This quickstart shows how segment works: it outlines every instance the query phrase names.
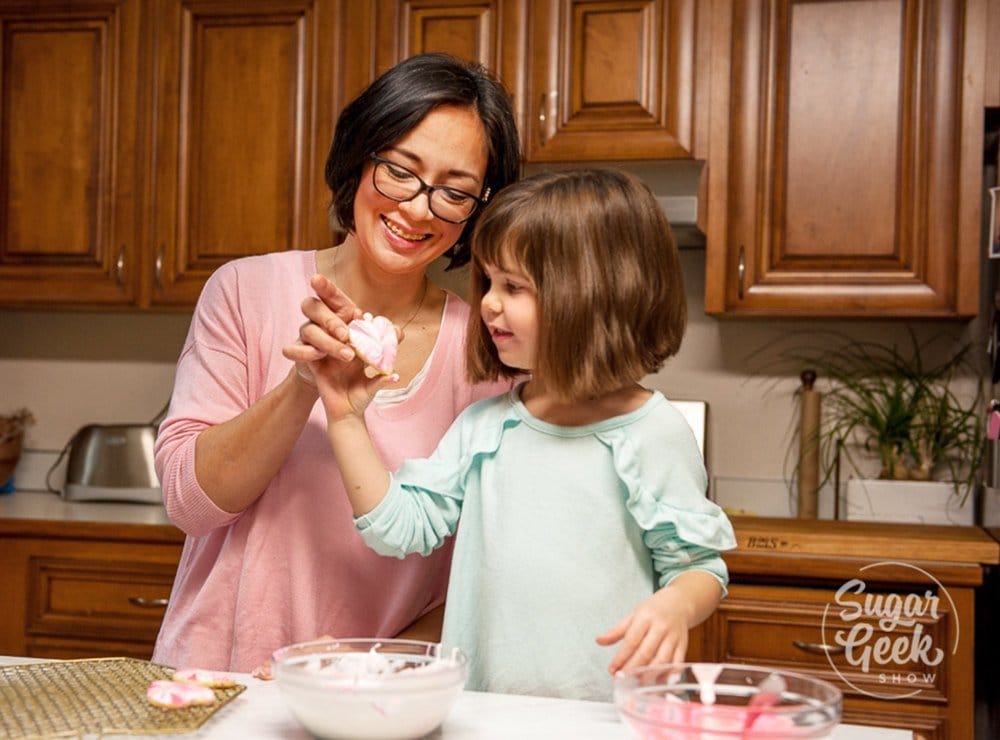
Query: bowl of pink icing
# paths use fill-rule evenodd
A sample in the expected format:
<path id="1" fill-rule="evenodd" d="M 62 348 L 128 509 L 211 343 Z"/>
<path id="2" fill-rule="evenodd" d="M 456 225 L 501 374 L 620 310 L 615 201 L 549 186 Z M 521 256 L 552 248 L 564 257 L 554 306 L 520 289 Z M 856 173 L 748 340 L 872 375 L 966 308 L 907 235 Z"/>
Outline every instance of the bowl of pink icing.
<path id="1" fill-rule="evenodd" d="M 399 639 L 324 639 L 286 646 L 273 653 L 274 673 L 280 692 L 293 715 L 313 736 L 330 740 L 408 740 L 425 736 L 441 725 L 463 688 L 467 677 L 467 660 L 459 650 L 444 650 L 439 643 Z"/>
<path id="2" fill-rule="evenodd" d="M 729 664 L 685 663 L 651 666 L 619 672 L 614 679 L 614 699 L 619 715 L 637 737 L 647 740 L 766 740 L 828 737 L 840 722 L 842 711 L 842 692 L 830 683 L 807 675 L 756 666 Z"/>

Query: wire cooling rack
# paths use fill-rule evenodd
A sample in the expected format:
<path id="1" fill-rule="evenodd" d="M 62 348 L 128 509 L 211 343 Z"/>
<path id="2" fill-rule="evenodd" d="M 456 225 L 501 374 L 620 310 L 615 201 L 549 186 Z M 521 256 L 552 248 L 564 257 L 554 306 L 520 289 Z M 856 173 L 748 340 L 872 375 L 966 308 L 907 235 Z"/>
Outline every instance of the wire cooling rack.
<path id="1" fill-rule="evenodd" d="M 180 709 L 164 709 L 149 704 L 145 692 L 153 680 L 170 679 L 173 671 L 168 667 L 132 658 L 100 658 L 33 663 L 0 667 L 0 738 L 30 738 L 79 737 L 85 735 L 126 735 L 194 732 L 215 712 L 245 689 L 242 685 L 215 690 L 218 701 L 210 706 L 193 706 Z"/>

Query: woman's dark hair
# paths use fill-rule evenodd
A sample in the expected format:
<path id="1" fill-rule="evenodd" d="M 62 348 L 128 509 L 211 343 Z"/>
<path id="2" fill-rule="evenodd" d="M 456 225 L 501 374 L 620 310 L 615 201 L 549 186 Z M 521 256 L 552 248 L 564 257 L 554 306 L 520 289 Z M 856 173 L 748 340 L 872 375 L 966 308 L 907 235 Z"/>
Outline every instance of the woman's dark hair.
<path id="1" fill-rule="evenodd" d="M 473 382 L 519 377 L 526 370 L 546 379 L 547 387 L 562 400 L 573 401 L 613 392 L 656 371 L 679 350 L 686 326 L 687 306 L 678 251 L 666 217 L 649 188 L 636 177 L 616 169 L 604 168 L 544 172 L 511 185 L 486 207 L 471 238 L 472 255 L 470 311 L 466 345 L 467 374 Z M 480 304 L 491 285 L 484 265 L 526 275 L 538 295 L 538 346 L 534 368 L 513 368 L 503 364 L 481 315 Z"/>
<path id="2" fill-rule="evenodd" d="M 477 112 L 484 126 L 488 148 L 488 160 L 484 186 L 494 194 L 519 177 L 520 149 L 515 119 L 509 95 L 499 80 L 483 66 L 438 53 L 428 53 L 410 57 L 391 68 L 373 82 L 340 113 L 325 168 L 325 179 L 332 193 L 331 213 L 345 230 L 354 231 L 354 202 L 363 169 L 372 153 L 388 148 L 419 125 L 430 112 L 442 105 L 454 105 L 472 108 Z M 448 269 L 465 265 L 469 260 L 469 249 L 466 241 L 479 215 L 478 211 L 465 225 L 457 243 L 446 253 L 450 258 Z"/>

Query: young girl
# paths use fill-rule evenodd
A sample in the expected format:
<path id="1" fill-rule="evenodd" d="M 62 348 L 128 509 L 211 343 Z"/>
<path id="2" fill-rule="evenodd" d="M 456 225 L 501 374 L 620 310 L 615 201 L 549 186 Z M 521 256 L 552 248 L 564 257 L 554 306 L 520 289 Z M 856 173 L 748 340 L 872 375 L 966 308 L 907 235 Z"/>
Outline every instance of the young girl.
<path id="1" fill-rule="evenodd" d="M 711 614 L 724 594 L 728 574 L 719 552 L 736 544 L 731 526 L 722 510 L 705 498 L 707 475 L 691 428 L 663 395 L 639 384 L 678 350 L 686 323 L 686 306 L 677 250 L 665 217 L 649 190 L 636 178 L 615 170 L 578 170 L 538 175 L 504 189 L 482 215 L 473 233 L 472 305 L 480 305 L 480 316 L 470 315 L 465 358 L 472 382 L 529 376 L 507 394 L 473 404 L 455 421 L 430 458 L 404 462 L 395 474 L 387 472 L 371 443 L 362 412 L 382 380 L 369 380 L 357 365 L 320 362 L 313 367 L 327 415 L 329 435 L 363 539 L 383 555 L 429 554 L 458 528 L 441 642 L 462 649 L 470 659 L 468 689 L 602 700 L 611 698 L 610 670 L 685 658 L 688 631 Z"/>

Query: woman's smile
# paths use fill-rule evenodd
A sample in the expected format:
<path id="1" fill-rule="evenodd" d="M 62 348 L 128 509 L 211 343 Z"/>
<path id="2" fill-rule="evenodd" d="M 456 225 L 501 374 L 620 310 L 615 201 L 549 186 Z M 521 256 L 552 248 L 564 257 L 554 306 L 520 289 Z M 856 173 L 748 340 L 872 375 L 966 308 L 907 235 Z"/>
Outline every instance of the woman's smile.
<path id="1" fill-rule="evenodd" d="M 402 240 L 415 243 L 424 241 L 430 238 L 430 234 L 426 233 L 412 232 L 406 229 L 401 225 L 381 214 L 381 220 L 386 227 L 390 234 L 395 236 Z"/>

